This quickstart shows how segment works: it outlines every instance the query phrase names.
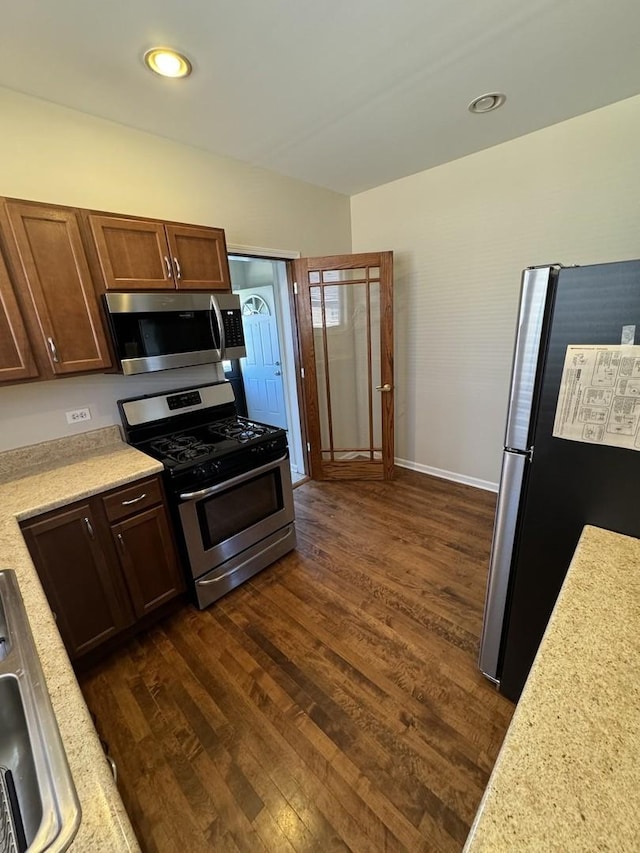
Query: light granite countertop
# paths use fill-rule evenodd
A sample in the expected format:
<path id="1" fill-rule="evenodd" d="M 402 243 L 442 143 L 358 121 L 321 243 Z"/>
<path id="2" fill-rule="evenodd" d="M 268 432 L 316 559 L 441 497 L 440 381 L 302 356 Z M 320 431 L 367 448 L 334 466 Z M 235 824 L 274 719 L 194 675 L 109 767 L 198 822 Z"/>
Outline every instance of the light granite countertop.
<path id="1" fill-rule="evenodd" d="M 583 532 L 561 592 L 501 750 L 465 847 L 466 853 L 519 853 L 523 851 L 617 851 L 640 851 L 640 540 L 587 526 Z"/>
<path id="2" fill-rule="evenodd" d="M 80 827 L 70 849 L 75 853 L 123 853 L 140 849 L 123 806 L 97 735 L 17 522 L 75 501 L 161 471 L 162 464 L 123 443 L 117 426 L 69 437 L 0 454 L 0 568 L 15 570 L 81 806 L 82 816 Z"/>

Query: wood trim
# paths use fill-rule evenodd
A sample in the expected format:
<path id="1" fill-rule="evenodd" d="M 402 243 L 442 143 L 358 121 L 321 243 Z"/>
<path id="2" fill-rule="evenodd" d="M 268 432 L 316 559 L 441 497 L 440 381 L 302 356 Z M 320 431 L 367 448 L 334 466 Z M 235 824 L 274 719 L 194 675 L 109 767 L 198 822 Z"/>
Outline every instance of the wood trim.
<path id="1" fill-rule="evenodd" d="M 384 469 L 383 462 L 374 460 L 355 460 L 357 461 L 341 462 L 323 462 L 323 479 L 328 479 L 335 480 L 339 479 L 350 480 L 354 479 L 371 480 L 379 480 L 383 479 Z"/>
<path id="2" fill-rule="evenodd" d="M 298 312 L 298 302 L 294 290 L 294 281 L 296 286 L 295 267 L 293 263 L 287 261 L 285 265 L 287 280 L 287 287 L 293 337 L 293 352 L 300 423 L 302 450 L 305 474 L 309 474 L 310 466 L 309 452 L 307 448 L 308 436 L 307 401 L 301 372 L 302 366 Z"/>
<path id="3" fill-rule="evenodd" d="M 325 379 L 325 386 L 329 448 L 332 463 L 334 459 L 333 416 L 332 410 L 331 391 L 331 384 L 328 341 L 326 319 L 326 308 L 324 287 L 322 283 L 315 285 L 309 284 L 309 292 L 312 287 L 318 286 L 321 300 L 322 326 L 323 356 Z M 321 436 L 321 424 L 319 430 Z M 318 404 L 318 414 L 320 409 Z"/>
<path id="4" fill-rule="evenodd" d="M 369 253 L 343 254 L 332 256 L 308 258 L 305 259 L 309 271 L 320 271 L 323 269 L 345 269 L 365 267 L 376 267 L 380 266 L 380 260 L 381 256 L 387 254 L 392 255 L 392 252 L 383 252 L 379 253 Z"/>
<path id="5" fill-rule="evenodd" d="M 366 288 L 366 304 L 367 326 L 367 360 L 369 381 L 368 386 L 369 432 L 370 458 L 373 462 L 374 442 L 373 405 L 373 386 L 372 363 L 371 315 L 371 306 L 370 281 L 367 281 Z"/>
<path id="6" fill-rule="evenodd" d="M 319 424 L 318 398 L 312 321 L 309 295 L 307 259 L 302 258 L 294 261 L 294 269 L 298 287 L 298 297 L 297 301 L 299 321 L 298 325 L 302 362 L 305 373 L 304 383 L 305 393 L 305 408 L 307 420 L 308 438 L 310 448 L 308 455 L 310 466 L 309 474 L 314 479 L 322 479 L 322 458 L 320 453 L 321 443 Z"/>
<path id="7" fill-rule="evenodd" d="M 395 448 L 394 433 L 395 426 L 394 419 L 394 400 L 395 396 L 394 377 L 393 301 L 393 254 L 390 250 L 380 254 L 381 342 L 381 384 L 390 384 L 392 391 L 387 393 L 382 392 L 382 423 L 384 480 L 392 479 L 394 474 L 394 452 Z M 383 282 L 390 282 L 390 287 L 383 287 Z"/>

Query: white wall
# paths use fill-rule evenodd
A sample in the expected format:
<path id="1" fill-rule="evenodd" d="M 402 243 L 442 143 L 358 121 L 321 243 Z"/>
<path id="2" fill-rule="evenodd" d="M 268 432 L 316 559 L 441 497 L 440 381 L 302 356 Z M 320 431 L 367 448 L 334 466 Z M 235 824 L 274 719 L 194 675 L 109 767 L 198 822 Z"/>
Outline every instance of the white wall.
<path id="1" fill-rule="evenodd" d="M 559 261 L 567 265 L 623 260 L 640 257 L 640 100 L 639 96 L 447 164 L 368 191 L 351 198 L 353 252 L 393 249 L 395 268 L 396 342 L 396 456 L 423 470 L 435 469 L 490 484 L 498 480 L 521 271 L 526 266 Z M 492 116 L 478 116 L 479 121 L 490 121 Z"/>
<path id="2" fill-rule="evenodd" d="M 350 251 L 350 213 L 348 197 L 200 150 L 0 88 L 0 195 L 224 227 L 228 243 L 297 250 L 310 256 Z M 95 376 L 0 388 L 0 450 L 77 432 L 79 427 L 67 427 L 63 411 L 86 404 L 101 415 L 85 425 L 90 428 L 118 422 L 115 400 L 121 397 L 190 384 L 194 378 L 185 370 L 136 379 Z"/>

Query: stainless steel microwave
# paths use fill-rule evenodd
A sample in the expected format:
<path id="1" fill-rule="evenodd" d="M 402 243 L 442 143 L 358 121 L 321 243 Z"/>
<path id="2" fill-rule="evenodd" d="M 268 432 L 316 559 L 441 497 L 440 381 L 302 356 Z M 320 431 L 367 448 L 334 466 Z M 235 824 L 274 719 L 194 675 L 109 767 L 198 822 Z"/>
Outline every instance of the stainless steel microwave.
<path id="1" fill-rule="evenodd" d="M 244 357 L 246 353 L 239 296 L 228 293 L 109 293 L 103 296 L 114 348 L 123 374 L 136 374 L 218 362 L 223 360 Z"/>

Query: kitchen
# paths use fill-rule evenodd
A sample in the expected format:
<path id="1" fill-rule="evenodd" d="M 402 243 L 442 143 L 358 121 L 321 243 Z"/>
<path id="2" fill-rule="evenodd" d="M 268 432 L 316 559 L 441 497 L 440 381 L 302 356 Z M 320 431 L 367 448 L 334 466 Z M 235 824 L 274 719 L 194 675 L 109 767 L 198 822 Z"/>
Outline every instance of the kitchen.
<path id="1" fill-rule="evenodd" d="M 396 277 L 396 367 L 397 455 L 401 462 L 423 473 L 456 476 L 468 484 L 495 488 L 499 472 L 499 446 L 504 424 L 520 271 L 526 265 L 559 260 L 567 264 L 620 260 L 637 256 L 638 199 L 633 179 L 638 170 L 639 100 L 631 97 L 444 165 L 350 196 L 307 184 L 6 89 L 1 94 L 3 129 L 0 144 L 3 195 L 224 227 L 231 245 L 294 248 L 305 256 L 393 248 Z M 116 399 L 147 391 L 116 376 L 90 375 L 45 383 L 21 384 L 1 389 L 3 447 L 35 444 L 81 430 L 65 424 L 64 411 L 89 406 L 95 429 L 117 423 Z M 199 381 L 193 375 L 172 378 L 173 388 Z M 153 388 L 164 389 L 154 377 Z"/>

